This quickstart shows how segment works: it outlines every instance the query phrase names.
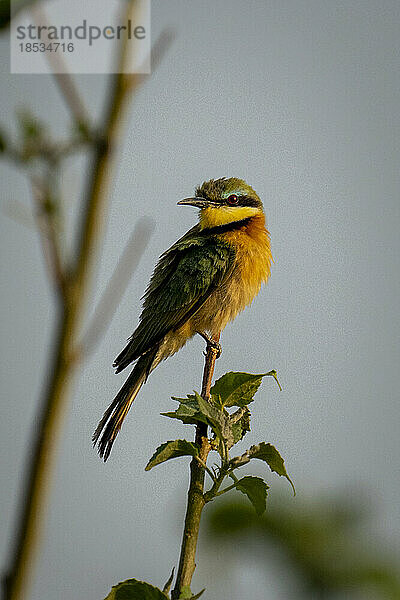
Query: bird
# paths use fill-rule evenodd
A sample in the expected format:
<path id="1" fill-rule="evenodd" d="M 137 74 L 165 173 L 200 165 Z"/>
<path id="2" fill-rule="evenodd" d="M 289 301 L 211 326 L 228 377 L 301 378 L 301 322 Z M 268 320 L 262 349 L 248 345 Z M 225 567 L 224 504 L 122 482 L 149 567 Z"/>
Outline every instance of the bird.
<path id="1" fill-rule="evenodd" d="M 199 208 L 199 222 L 160 256 L 143 297 L 143 306 L 138 325 L 125 347 L 113 363 L 117 374 L 135 362 L 132 371 L 97 426 L 92 440 L 103 460 L 107 460 L 122 424 L 134 400 L 151 372 L 164 360 L 176 353 L 194 334 L 199 334 L 220 353 L 219 343 L 212 340 L 251 302 L 269 278 L 272 260 L 270 244 L 270 234 L 266 228 L 263 203 L 253 188 L 240 178 L 223 178 L 207 180 L 196 188 L 194 197 L 186 198 L 176 204 Z"/>

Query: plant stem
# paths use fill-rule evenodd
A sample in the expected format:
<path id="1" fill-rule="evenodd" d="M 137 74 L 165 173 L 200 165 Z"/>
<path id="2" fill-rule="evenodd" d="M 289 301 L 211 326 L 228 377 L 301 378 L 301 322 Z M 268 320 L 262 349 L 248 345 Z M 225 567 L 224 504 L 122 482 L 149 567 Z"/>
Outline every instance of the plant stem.
<path id="1" fill-rule="evenodd" d="M 219 491 L 214 494 L 214 497 L 220 496 L 230 491 L 236 487 L 236 484 L 233 484 L 227 487 L 222 490 Z"/>
<path id="2" fill-rule="evenodd" d="M 190 481 L 186 513 L 179 565 L 174 589 L 172 593 L 172 600 L 178 600 L 181 594 L 182 588 L 190 586 L 196 565 L 195 558 L 201 515 L 205 504 L 204 491 L 205 469 L 196 459 L 192 459 L 190 466 Z M 212 380 L 217 354 L 217 350 L 208 344 L 204 367 L 201 394 L 205 401 L 209 401 Z M 199 423 L 196 428 L 195 442 L 200 447 L 199 457 L 205 465 L 211 448 L 207 436 L 207 424 Z M 213 339 L 217 342 L 219 341 L 220 333 Z"/>
<path id="3" fill-rule="evenodd" d="M 213 487 L 204 495 L 206 503 L 212 500 L 216 497 L 221 495 L 235 488 L 239 480 L 238 479 L 233 472 L 222 471 L 221 474 L 214 483 Z M 231 485 L 219 491 L 219 489 L 227 475 L 235 482 Z"/>
<path id="4" fill-rule="evenodd" d="M 216 480 L 216 478 L 212 471 L 210 470 L 206 464 L 202 461 L 198 455 L 196 455 L 195 458 L 199 464 L 209 475 L 211 479 L 215 482 Z"/>
<path id="5" fill-rule="evenodd" d="M 56 331 L 48 379 L 38 421 L 35 428 L 27 466 L 21 503 L 17 515 L 17 528 L 8 570 L 3 579 L 4 600 L 20 600 L 25 596 L 32 573 L 47 506 L 50 485 L 54 469 L 55 453 L 60 435 L 70 389 L 75 373 L 76 362 L 71 360 L 73 349 L 77 343 L 88 298 L 97 248 L 102 236 L 105 212 L 112 178 L 116 146 L 130 89 L 126 84 L 123 69 L 114 76 L 105 113 L 104 139 L 97 143 L 87 190 L 73 269 L 68 273 L 69 283 L 64 302 L 59 302 Z M 121 53 L 121 65 L 125 58 L 126 50 L 125 45 Z M 129 17 L 133 5 L 129 4 L 126 10 Z"/>
<path id="6" fill-rule="evenodd" d="M 24 482 L 24 491 L 19 513 L 14 545 L 9 569 L 3 580 L 4 594 L 5 600 L 18 600 L 24 597 L 33 569 L 35 553 L 42 533 L 42 526 L 47 509 L 48 493 L 55 461 L 55 451 L 62 425 L 66 407 L 66 401 L 72 381 L 71 370 L 66 358 L 75 326 L 76 315 L 75 311 L 63 311 L 59 319 L 59 327 L 54 340 L 54 358 L 49 370 L 51 374 L 44 393 L 44 398 L 39 417 L 35 425 L 35 432 L 29 455 L 29 462 L 26 467 L 26 478 Z"/>

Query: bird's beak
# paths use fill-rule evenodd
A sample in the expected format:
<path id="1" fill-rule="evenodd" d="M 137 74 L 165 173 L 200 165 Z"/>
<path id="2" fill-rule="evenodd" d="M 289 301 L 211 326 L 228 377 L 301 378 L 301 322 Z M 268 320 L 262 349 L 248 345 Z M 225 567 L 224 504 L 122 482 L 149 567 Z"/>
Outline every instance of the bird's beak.
<path id="1" fill-rule="evenodd" d="M 202 209 L 212 205 L 214 204 L 210 201 L 204 198 L 198 197 L 193 197 L 191 198 L 187 198 L 182 200 L 177 203 L 179 205 L 188 205 L 196 207 Z"/>

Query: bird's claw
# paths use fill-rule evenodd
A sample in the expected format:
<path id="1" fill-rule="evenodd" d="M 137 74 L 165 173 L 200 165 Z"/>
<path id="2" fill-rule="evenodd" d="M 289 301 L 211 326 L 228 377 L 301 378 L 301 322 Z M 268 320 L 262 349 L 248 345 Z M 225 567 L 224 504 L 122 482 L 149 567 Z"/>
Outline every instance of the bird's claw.
<path id="1" fill-rule="evenodd" d="M 216 353 L 215 354 L 215 358 L 217 359 L 221 356 L 222 350 L 220 343 L 210 339 L 211 340 L 207 340 L 207 350 L 206 355 L 209 350 L 211 350 Z"/>
<path id="2" fill-rule="evenodd" d="M 211 338 L 206 334 L 202 332 L 198 331 L 197 333 L 206 341 L 207 347 L 206 351 L 202 353 L 205 355 L 203 356 L 207 356 L 208 351 L 211 350 L 216 354 L 215 358 L 217 359 L 221 356 L 222 350 L 220 343 L 216 341 Z"/>

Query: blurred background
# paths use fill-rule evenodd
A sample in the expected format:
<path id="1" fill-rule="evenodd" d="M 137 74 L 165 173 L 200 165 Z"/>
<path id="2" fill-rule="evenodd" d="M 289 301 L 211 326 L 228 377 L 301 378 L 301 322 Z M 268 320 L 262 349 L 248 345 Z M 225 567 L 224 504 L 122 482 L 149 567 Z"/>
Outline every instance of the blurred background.
<path id="1" fill-rule="evenodd" d="M 223 353 L 215 368 L 217 376 L 229 370 L 259 372 L 277 369 L 284 392 L 271 380 L 264 381 L 253 405 L 252 429 L 242 448 L 262 440 L 273 443 L 281 453 L 298 492 L 294 499 L 286 481 L 267 473 L 271 506 L 265 521 L 254 525 L 245 505 L 207 506 L 192 590 L 207 589 L 204 597 L 261 600 L 293 598 L 382 598 L 384 585 L 353 596 L 347 582 L 334 590 L 311 584 L 310 569 L 330 577 L 329 568 L 351 540 L 353 556 L 370 549 L 367 565 L 383 565 L 381 574 L 396 570 L 400 549 L 398 364 L 399 360 L 399 273 L 400 5 L 397 0 L 324 1 L 152 0 L 152 38 L 167 27 L 175 30 L 175 39 L 156 71 L 138 91 L 123 123 L 123 135 L 91 306 L 95 306 L 139 217 L 148 216 L 155 220 L 154 233 L 103 340 L 78 373 L 60 445 L 42 546 L 29 599 L 100 599 L 117 582 L 134 576 L 162 587 L 178 559 L 188 480 L 188 460 L 180 459 L 146 473 L 143 469 L 157 445 L 168 439 L 193 436 L 190 429 L 159 416 L 175 406 L 169 397 L 201 389 L 203 339 L 195 339 L 153 373 L 127 418 L 109 461 L 104 465 L 91 446 L 92 431 L 126 375 L 113 376 L 112 361 L 138 322 L 141 298 L 158 255 L 195 223 L 195 211 L 175 205 L 204 180 L 223 176 L 243 178 L 254 187 L 264 202 L 275 262 L 269 283 L 256 300 L 222 335 Z M 0 426 L 0 564 L 5 567 L 15 524 L 15 513 L 30 436 L 46 374 L 55 313 L 53 293 L 46 276 L 39 238 L 30 223 L 31 191 L 25 177 L 15 166 L 1 161 L 1 371 L 3 408 Z M 0 35 L 1 123 L 12 134 L 16 127 L 15 112 L 27 107 L 48 124 L 55 137 L 68 134 L 71 122 L 53 78 L 46 75 L 10 75 L 7 32 Z M 300 569 L 297 557 L 306 557 L 306 547 L 294 551 L 288 539 L 307 540 L 311 534 L 304 534 L 304 514 L 321 532 L 330 527 L 345 536 L 324 564 Z M 61 183 L 66 240 L 71 243 L 88 165 L 84 154 L 68 160 Z M 93 120 L 100 115 L 109 82 L 108 76 L 74 76 Z M 280 524 L 293 519 L 289 533 L 272 528 L 273 517 Z M 251 473 L 265 475 L 263 465 L 251 466 Z"/>

